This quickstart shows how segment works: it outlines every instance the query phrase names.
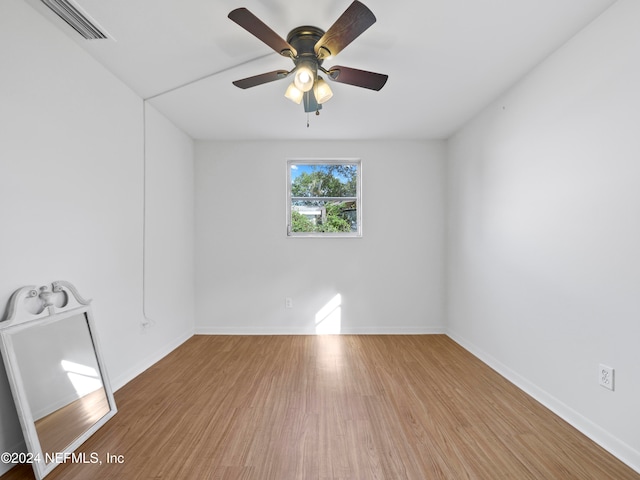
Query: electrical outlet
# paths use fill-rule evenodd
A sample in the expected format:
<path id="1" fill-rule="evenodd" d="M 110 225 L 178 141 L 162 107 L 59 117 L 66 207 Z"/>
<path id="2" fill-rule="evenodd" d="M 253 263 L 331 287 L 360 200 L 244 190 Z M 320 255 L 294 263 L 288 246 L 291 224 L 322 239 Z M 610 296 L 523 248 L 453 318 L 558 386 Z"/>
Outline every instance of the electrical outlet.
<path id="1" fill-rule="evenodd" d="M 614 391 L 614 376 L 615 370 L 611 367 L 601 364 L 599 366 L 598 374 L 599 384 L 605 388 Z"/>
<path id="2" fill-rule="evenodd" d="M 293 299 L 290 297 L 286 297 L 285 300 L 285 308 L 289 308 L 287 309 L 293 308 Z"/>

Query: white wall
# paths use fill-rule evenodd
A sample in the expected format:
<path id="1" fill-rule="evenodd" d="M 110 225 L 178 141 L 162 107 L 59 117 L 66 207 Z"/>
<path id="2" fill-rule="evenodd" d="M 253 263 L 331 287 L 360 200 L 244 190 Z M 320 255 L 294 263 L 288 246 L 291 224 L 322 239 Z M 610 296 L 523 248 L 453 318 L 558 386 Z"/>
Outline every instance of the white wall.
<path id="1" fill-rule="evenodd" d="M 93 309 L 109 374 L 115 387 L 121 386 L 193 333 L 193 142 L 151 108 L 147 109 L 147 273 L 155 276 L 147 282 L 147 313 L 154 323 L 143 330 L 143 159 L 143 101 L 84 52 L 57 28 L 21 0 L 0 1 L 0 57 L 3 63 L 0 78 L 0 266 L 0 305 L 4 307 L 12 292 L 23 285 L 48 283 L 60 279 L 72 281 L 84 297 L 93 298 Z M 23 448 L 22 437 L 4 369 L 0 367 L 0 451 L 15 451 Z"/>
<path id="2" fill-rule="evenodd" d="M 144 313 L 152 328 L 147 333 L 158 337 L 153 341 L 181 343 L 193 334 L 195 314 L 195 213 L 194 144 L 190 137 L 179 130 L 155 109 L 147 104 L 146 114 L 145 211 L 144 289 L 145 293 Z"/>
<path id="3" fill-rule="evenodd" d="M 196 142 L 196 255 L 197 259 L 196 331 L 204 333 L 315 333 L 315 314 L 337 294 L 341 294 L 341 333 L 416 333 L 444 331 L 443 298 L 443 144 L 438 142 L 311 142 Z M 357 158 L 362 158 L 363 238 L 287 238 L 285 216 L 287 158 Z M 293 309 L 285 309 L 285 297 L 293 298 Z"/>
<path id="4" fill-rule="evenodd" d="M 465 127 L 448 143 L 448 329 L 454 338 L 639 470 L 640 466 L 640 258 L 640 92 L 640 2 L 621 0 Z M 600 362 L 616 368 L 616 389 L 613 393 L 597 385 L 597 370 Z"/>

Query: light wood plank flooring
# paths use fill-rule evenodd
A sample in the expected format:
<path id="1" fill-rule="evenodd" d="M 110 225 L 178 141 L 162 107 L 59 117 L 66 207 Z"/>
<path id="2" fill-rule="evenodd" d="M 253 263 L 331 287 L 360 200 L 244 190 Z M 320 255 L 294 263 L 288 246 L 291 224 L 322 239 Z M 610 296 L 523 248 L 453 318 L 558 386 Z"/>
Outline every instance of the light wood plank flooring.
<path id="1" fill-rule="evenodd" d="M 103 388 L 99 389 L 89 393 L 77 400 L 36 421 L 35 426 L 42 450 L 51 454 L 61 451 L 74 440 L 109 412 L 109 403 Z"/>
<path id="2" fill-rule="evenodd" d="M 52 480 L 149 479 L 337 480 L 522 479 L 640 479 L 636 473 L 490 369 L 446 336 L 196 336 L 114 394 L 120 412 L 78 451 L 99 453 L 103 465 L 63 464 L 48 477 Z M 19 466 L 1 478 L 5 480 L 33 478 L 28 466 Z M 106 464 L 106 454 L 121 455 L 122 464 Z"/>

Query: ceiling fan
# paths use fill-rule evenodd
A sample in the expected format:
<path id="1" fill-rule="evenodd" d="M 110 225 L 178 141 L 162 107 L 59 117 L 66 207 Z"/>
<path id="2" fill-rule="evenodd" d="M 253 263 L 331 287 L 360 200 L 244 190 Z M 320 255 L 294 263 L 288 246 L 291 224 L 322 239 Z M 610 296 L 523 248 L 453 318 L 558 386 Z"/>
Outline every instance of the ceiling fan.
<path id="1" fill-rule="evenodd" d="M 322 65 L 323 61 L 336 55 L 372 25 L 377 20 L 371 10 L 359 1 L 355 0 L 326 32 L 315 26 L 300 26 L 290 31 L 286 41 L 246 8 L 239 8 L 230 12 L 228 17 L 281 55 L 292 59 L 295 66 L 292 70 L 277 70 L 234 81 L 233 84 L 242 89 L 246 89 L 294 75 L 293 81 L 286 90 L 285 96 L 299 105 L 304 99 L 304 111 L 318 114 L 324 102 L 328 101 L 333 95 L 329 86 L 319 74 L 320 71 L 333 81 L 378 91 L 383 87 L 388 79 L 388 75 L 341 66 L 336 66 L 325 69 Z"/>

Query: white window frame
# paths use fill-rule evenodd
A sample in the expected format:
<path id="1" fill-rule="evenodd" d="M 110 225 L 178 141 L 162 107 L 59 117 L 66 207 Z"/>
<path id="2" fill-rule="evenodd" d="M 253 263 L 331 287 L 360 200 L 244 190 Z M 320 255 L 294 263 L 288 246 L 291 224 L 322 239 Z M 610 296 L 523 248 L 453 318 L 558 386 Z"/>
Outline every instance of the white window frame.
<path id="1" fill-rule="evenodd" d="M 287 160 L 286 185 L 286 233 L 289 238 L 358 238 L 362 237 L 362 162 L 360 158 L 335 158 L 331 159 L 321 158 L 293 158 Z M 357 230 L 350 232 L 292 232 L 291 227 L 292 201 L 291 192 L 291 165 L 353 165 L 357 165 L 356 186 L 356 197 L 305 197 L 305 199 L 333 200 L 348 199 L 354 199 L 356 202 L 356 212 Z"/>

